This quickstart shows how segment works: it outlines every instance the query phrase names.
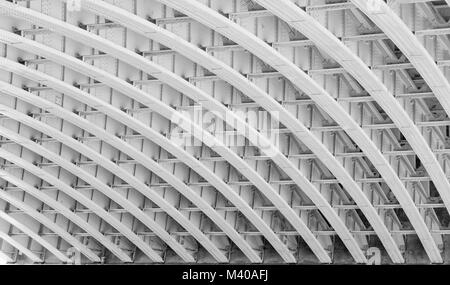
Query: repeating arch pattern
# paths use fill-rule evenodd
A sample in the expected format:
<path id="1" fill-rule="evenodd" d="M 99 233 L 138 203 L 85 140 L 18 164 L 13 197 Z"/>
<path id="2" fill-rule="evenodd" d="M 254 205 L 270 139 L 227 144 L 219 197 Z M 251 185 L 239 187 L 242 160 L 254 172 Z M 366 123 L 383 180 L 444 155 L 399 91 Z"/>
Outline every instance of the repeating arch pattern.
<path id="1" fill-rule="evenodd" d="M 417 39 L 403 19 L 382 1 L 356 1 L 334 4 L 305 1 L 237 0 L 222 4 L 218 1 L 162 0 L 80 1 L 82 12 L 71 10 L 64 0 L 54 2 L 59 13 L 50 13 L 46 0 L 12 3 L 2 0 L 0 4 L 0 14 L 16 23 L 12 28 L 9 21 L 0 21 L 0 41 L 3 54 L 0 58 L 0 111 L 1 204 L 0 218 L 33 243 L 33 250 L 6 232 L 2 235 L 4 256 L 10 263 L 19 258 L 34 262 L 72 262 L 64 252 L 71 246 L 82 252 L 84 262 L 107 262 L 114 259 L 124 262 L 231 262 L 235 260 L 259 263 L 279 259 L 289 263 L 313 260 L 324 263 L 339 262 L 338 246 L 356 263 L 367 263 L 370 246 L 382 247 L 385 262 L 404 263 L 412 245 L 409 236 L 416 234 L 431 263 L 442 263 L 444 225 L 449 207 L 447 153 L 448 122 L 446 73 L 438 69 L 448 64 Z M 418 7 L 439 21 L 443 19 L 433 2 L 421 1 Z M 67 242 L 63 247 L 34 228 L 45 227 Z M 442 35 L 446 31 L 422 29 L 416 35 Z M 200 106 L 202 114 L 213 118 L 207 125 L 194 114 Z M 398 1 L 403 13 L 414 1 Z M 278 133 L 279 142 L 274 142 L 268 136 L 267 130 Z M 46 205 L 40 213 L 26 203 Z M 78 233 L 65 230 L 72 224 L 84 232 Z M 47 193 L 65 193 L 54 201 Z M 25 254 L 19 257 L 11 252 L 12 247 Z M 34 249 L 40 246 L 46 254 L 39 256 Z M 330 26 L 330 21 L 342 21 L 342 25 Z M 441 44 L 446 45 L 445 36 L 440 36 Z M 393 31 L 394 23 L 402 29 Z M 243 144 L 230 144 L 230 139 Z"/>
<path id="2" fill-rule="evenodd" d="M 0 211 L 0 218 L 21 231 L 22 232 L 27 235 L 35 241 L 42 245 L 44 247 L 49 251 L 62 262 L 68 262 L 71 260 L 53 245 L 40 236 L 26 225 L 16 218 L 9 214 L 3 211 Z"/>
<path id="3" fill-rule="evenodd" d="M 186 153 L 181 150 L 177 145 L 172 143 L 156 132 L 144 125 L 140 122 L 126 116 L 120 111 L 115 108 L 108 108 L 108 106 L 101 107 L 104 103 L 100 101 L 95 101 L 94 106 L 98 109 L 108 111 L 108 115 L 126 123 L 135 130 L 138 131 L 146 137 L 169 149 L 171 153 L 180 157 L 193 169 L 200 173 L 214 185 L 220 189 L 224 189 L 224 183 L 219 180 L 212 174 L 207 172 L 207 168 Z M 104 72 L 86 65 L 82 65 L 81 72 L 91 74 L 95 78 L 102 78 L 103 82 L 107 82 L 111 86 L 127 94 L 134 95 L 141 103 L 150 102 L 145 104 L 168 117 L 181 117 L 181 115 L 176 114 L 173 116 L 171 114 L 167 115 L 164 111 L 172 112 L 169 107 L 147 96 L 143 93 L 130 87 L 126 82 L 118 80 Z M 80 64 L 77 60 L 58 56 L 54 57 L 55 53 L 47 53 L 50 51 L 42 46 L 30 43 L 33 47 L 37 49 L 48 58 L 56 58 L 57 61 L 62 62 L 76 70 L 80 70 Z M 244 206 L 243 201 L 237 198 L 230 190 L 222 192 L 231 201 L 240 205 L 244 213 L 248 213 L 248 206 Z M 285 252 L 284 254 L 288 260 L 292 260 L 291 254 L 278 242 L 276 237 L 272 236 L 269 240 L 274 243 L 274 247 Z M 249 218 L 252 222 L 254 221 L 262 227 L 261 221 L 251 214 Z M 78 98 L 80 94 L 79 90 L 74 92 L 74 88 L 71 88 Z M 182 120 L 182 122 L 188 122 L 187 118 Z M 236 158 L 236 154 L 231 156 Z M 85 95 L 84 98 L 90 98 Z M 267 229 L 263 231 L 268 232 Z"/>
<path id="4" fill-rule="evenodd" d="M 96 204 L 84 197 L 78 193 L 73 189 L 67 185 L 43 172 L 39 168 L 34 166 L 26 161 L 22 160 L 7 152 L 2 150 L 1 152 L 2 156 L 1 157 L 28 171 L 34 175 L 40 177 L 51 184 L 57 187 L 62 191 L 66 192 L 79 202 L 84 204 L 85 206 L 90 207 L 100 216 L 106 221 L 112 221 L 111 224 L 115 226 L 124 233 L 124 236 L 134 241 L 136 245 L 142 247 L 142 251 L 147 253 L 152 260 L 160 261 L 160 257 L 150 248 L 147 247 L 149 245 L 143 246 L 143 242 L 139 240 L 139 238 L 131 233 L 129 229 L 124 229 L 123 225 L 113 220 L 114 218 L 106 216 L 105 211 Z M 124 258 L 124 255 L 120 254 L 119 256 L 129 263 L 131 261 L 128 257 Z"/>
<path id="5" fill-rule="evenodd" d="M 86 245 L 82 244 L 79 240 L 70 234 L 63 228 L 54 223 L 52 220 L 37 211 L 30 206 L 4 191 L 1 191 L 0 194 L 1 199 L 8 202 L 8 203 L 21 210 L 28 215 L 32 217 L 48 228 L 53 231 L 72 245 L 92 261 L 95 262 L 100 262 L 100 258 L 90 249 Z M 16 186 L 23 188 L 28 188 L 31 186 L 28 184 L 22 184 L 22 182 L 8 173 L 4 173 L 5 177 L 9 178 L 11 183 L 17 183 Z"/>
<path id="6" fill-rule="evenodd" d="M 6 86 L 0 82 L 2 88 L 2 92 L 33 104 L 42 109 L 61 117 L 62 118 L 98 137 L 121 150 L 132 158 L 141 163 L 154 173 L 158 173 L 165 180 L 172 184 L 174 188 L 187 197 L 198 207 L 202 209 L 208 216 L 212 220 L 222 227 L 229 237 L 238 243 L 243 252 L 248 252 L 250 260 L 258 261 L 259 259 L 256 254 L 246 245 L 241 244 L 246 242 L 242 240 L 242 237 L 238 237 L 238 233 L 229 225 L 204 201 L 200 199 L 187 188 L 184 183 L 175 176 L 171 174 L 152 160 L 143 158 L 141 153 L 126 145 L 118 138 L 92 125 L 89 121 L 83 120 L 76 115 L 54 104 L 48 102 L 40 98 L 36 98 L 31 94 L 21 90 L 12 86 Z M 150 256 L 154 257 L 155 253 Z M 94 106 L 98 106 L 96 103 Z M 75 98 L 80 99 L 80 97 Z"/>
<path id="7" fill-rule="evenodd" d="M 320 209 L 341 236 L 344 243 L 355 242 L 341 221 L 322 196 L 317 194 L 313 186 L 278 149 L 271 145 L 269 141 L 258 133 L 250 126 L 237 116 L 231 112 L 218 102 L 212 99 L 190 85 L 186 85 L 184 80 L 166 72 L 160 67 L 145 61 L 126 49 L 122 49 L 100 38 L 63 23 L 55 24 L 55 20 L 29 11 L 22 10 L 18 10 L 17 7 L 12 7 L 11 13 L 17 17 L 23 13 L 41 25 L 49 28 L 51 27 L 67 36 L 82 41 L 90 42 L 94 46 L 144 70 L 149 74 L 168 84 L 178 90 L 182 91 L 193 99 L 202 102 L 202 105 L 211 110 L 223 115 L 220 117 L 227 123 L 248 139 L 255 145 L 267 146 L 261 150 L 266 154 L 271 156 L 272 160 L 298 184 Z M 302 222 L 291 212 L 286 211 L 282 205 L 284 201 L 278 201 L 280 211 L 286 215 L 288 220 L 297 228 L 307 242 L 314 238 L 306 230 Z M 243 166 L 243 161 L 237 161 L 233 164 L 231 160 L 232 165 L 239 169 L 244 173 L 248 172 L 248 178 L 256 185 L 259 183 L 264 185 L 264 182 L 257 178 L 251 178 L 256 175 L 250 171 L 247 166 Z M 325 262 L 330 261 L 324 250 L 320 248 L 318 244 L 310 246 L 317 254 L 319 258 Z M 220 153 L 219 149 L 229 153 L 225 156 L 230 156 L 229 150 L 219 143 L 209 144 L 209 146 Z M 363 261 L 362 253 L 360 251 L 357 261 Z M 208 142 L 207 136 L 203 135 L 203 141 Z M 352 251 L 353 253 L 356 245 L 352 245 Z M 9 10 L 4 5 L 5 11 Z M 186 122 L 185 118 L 181 121 Z"/>
<path id="8" fill-rule="evenodd" d="M 0 237 L 3 241 L 8 243 L 14 247 L 20 252 L 25 254 L 28 258 L 34 262 L 42 262 L 41 258 L 40 258 L 34 253 L 23 245 L 15 240 L 9 235 L 5 232 L 0 232 Z"/>

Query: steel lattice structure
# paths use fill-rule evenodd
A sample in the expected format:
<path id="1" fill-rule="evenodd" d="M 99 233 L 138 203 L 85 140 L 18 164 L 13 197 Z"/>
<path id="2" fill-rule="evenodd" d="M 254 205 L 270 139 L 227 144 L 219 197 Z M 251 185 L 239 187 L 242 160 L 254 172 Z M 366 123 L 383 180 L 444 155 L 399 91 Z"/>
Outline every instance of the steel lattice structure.
<path id="1" fill-rule="evenodd" d="M 450 224 L 450 81 L 450 1 L 403 0 L 0 0 L 0 257 L 11 263 L 150 263 L 400 263 L 445 263 L 449 261 Z"/>

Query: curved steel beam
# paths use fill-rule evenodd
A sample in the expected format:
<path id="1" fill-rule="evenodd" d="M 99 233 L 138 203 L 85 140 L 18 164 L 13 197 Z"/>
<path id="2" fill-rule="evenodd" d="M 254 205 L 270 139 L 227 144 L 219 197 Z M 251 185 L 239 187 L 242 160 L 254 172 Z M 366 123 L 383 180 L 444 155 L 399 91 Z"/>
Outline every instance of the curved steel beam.
<path id="1" fill-rule="evenodd" d="M 105 210 L 94 202 L 57 178 L 46 172 L 42 169 L 25 160 L 20 158 L 13 154 L 2 149 L 0 149 L 0 157 L 7 160 L 43 180 L 54 186 L 86 207 L 94 212 L 98 216 L 115 228 L 140 249 L 150 258 L 158 262 L 162 262 L 161 257 L 147 244 L 130 229 L 125 226 L 118 220 Z M 125 261 L 130 263 L 131 261 L 130 257 L 122 253 L 118 258 L 123 258 L 126 256 Z M 36 198 L 40 199 L 43 194 L 41 192 L 41 196 Z M 98 232 L 96 236 L 99 236 Z"/>
<path id="2" fill-rule="evenodd" d="M 414 127 L 414 123 L 409 120 L 406 114 L 401 106 L 389 92 L 384 85 L 378 78 L 366 65 L 363 61 L 330 32 L 312 17 L 303 10 L 290 1 L 282 0 L 275 2 L 267 0 L 256 0 L 258 3 L 266 8 L 278 17 L 303 34 L 311 40 L 321 49 L 342 65 L 375 99 L 379 105 L 390 110 L 389 115 L 395 114 L 397 120 L 394 120 L 403 132 L 402 128 L 411 129 L 415 129 L 414 134 L 407 137 L 415 150 L 419 150 L 422 154 L 421 159 L 425 157 L 426 161 L 432 161 L 433 155 L 430 149 L 424 140 L 420 140 L 421 136 L 419 131 Z M 432 262 L 441 262 L 441 256 L 438 248 L 432 237 L 431 233 L 409 194 L 402 186 L 401 181 L 396 179 L 391 182 L 389 186 L 408 216 Z M 370 158 L 383 177 L 392 177 L 392 171 L 390 174 L 386 160 L 384 167 L 379 166 L 383 164 L 383 160 L 381 156 L 370 155 Z M 433 171 L 433 169 L 440 168 L 436 160 L 436 164 L 428 166 L 427 170 Z M 443 179 L 447 180 L 438 175 L 434 177 L 433 181 Z M 415 143 L 412 143 L 411 138 L 413 138 Z M 445 99 L 450 102 L 449 98 Z M 396 25 L 394 29 L 398 29 Z M 445 189 L 450 189 L 450 186 Z"/>
<path id="3" fill-rule="evenodd" d="M 26 225 L 4 211 L 0 210 L 0 218 L 21 231 L 50 252 L 58 259 L 63 262 L 70 262 L 70 259 L 64 254 L 60 251 L 58 249 L 35 232 Z"/>
<path id="4" fill-rule="evenodd" d="M 96 254 L 85 245 L 83 244 L 76 238 L 67 232 L 67 231 L 56 224 L 44 215 L 34 209 L 25 203 L 10 195 L 4 190 L 0 190 L 0 199 L 1 199 L 9 203 L 15 207 L 23 211 L 28 215 L 39 222 L 46 227 L 51 230 L 65 240 L 89 259 L 94 262 L 100 262 L 101 260 Z M 0 178 L 4 179 L 17 186 L 25 191 L 29 188 L 35 188 L 28 184 L 25 184 L 22 180 L 18 179 L 12 175 L 5 171 L 0 170 Z"/>
<path id="5" fill-rule="evenodd" d="M 383 223 L 376 211 L 370 204 L 360 188 L 344 168 L 321 142 L 299 121 L 269 95 L 256 86 L 234 69 L 178 36 L 152 23 L 113 5 L 108 4 L 102 1 L 92 0 L 83 0 L 80 5 L 86 9 L 124 26 L 148 38 L 155 40 L 199 64 L 212 71 L 218 76 L 242 92 L 269 111 L 274 112 L 278 112 L 278 118 L 282 124 L 292 131 L 293 135 L 303 142 L 308 148 L 312 150 L 319 158 L 331 171 L 348 191 L 357 204 L 362 206 L 364 215 L 372 215 L 372 221 L 377 221 L 381 224 Z M 365 262 L 366 258 L 355 242 L 346 242 L 346 245 L 357 262 Z"/>
<path id="6" fill-rule="evenodd" d="M 1 171 L 2 178 L 10 182 L 54 209 L 59 211 L 68 219 L 93 236 L 96 240 L 102 244 L 115 255 L 124 262 L 130 262 L 132 261 L 129 256 L 96 229 L 90 225 L 79 216 L 74 213 L 68 208 L 59 202 L 30 185 L 23 187 L 26 183 L 22 182 L 20 185 L 16 184 L 21 180 L 17 178 L 13 178 L 11 174 L 7 175 L 7 171 Z M 12 162 L 14 161 L 21 164 L 27 163 L 21 159 L 14 158 L 15 156 L 0 148 L 0 157 Z M 43 170 L 36 167 L 36 172 L 45 176 L 49 176 L 49 174 L 45 174 Z M 0 129 L 0 132 L 3 136 L 3 129 Z"/>
<path id="7" fill-rule="evenodd" d="M 153 160 L 144 155 L 143 153 L 122 140 L 98 127 L 90 121 L 86 120 L 71 112 L 38 96 L 36 96 L 30 93 L 6 83 L 0 81 L 0 92 L 19 99 L 38 107 L 82 129 L 93 135 L 126 154 L 160 177 L 172 186 L 206 214 L 214 223 L 225 232 L 230 239 L 234 241 L 239 248 L 245 253 L 252 262 L 261 262 L 261 258 L 257 254 L 237 231 L 217 212 L 210 205 L 178 178 Z M 74 99 L 82 101 L 80 97 L 74 97 Z M 90 106 L 98 106 L 96 103 Z"/>
<path id="8" fill-rule="evenodd" d="M 176 157 L 180 158 L 183 162 L 198 173 L 214 186 L 222 195 L 239 208 L 241 212 L 245 215 L 266 238 L 280 254 L 286 262 L 295 262 L 295 258 L 272 230 L 240 196 L 228 185 L 207 167 L 182 148 L 172 141 L 131 116 L 103 101 L 98 99 L 91 95 L 52 77 L 40 72 L 30 69 L 6 59 L 0 58 L 0 67 L 25 77 L 42 83 L 56 90 L 95 108 L 100 111 L 140 133 L 150 140 L 164 148 Z M 105 78 L 104 81 L 114 86 L 119 86 L 119 91 L 124 92 L 129 95 L 136 93 L 135 98 L 141 102 L 148 102 L 148 95 L 137 89 L 133 89 L 129 90 L 130 85 L 109 75 L 101 70 L 95 68 L 91 69 L 89 64 L 85 66 L 89 69 L 80 72 L 89 74 L 95 78 Z M 146 103 L 149 107 L 156 111 L 167 109 L 166 105 L 158 101 L 149 101 L 155 103 Z M 57 57 L 58 53 L 54 53 L 56 57 L 51 57 L 56 61 L 65 63 L 64 57 Z M 67 65 L 70 67 L 77 68 L 77 66 Z M 39 51 L 39 46 L 35 46 Z M 54 54 L 45 54 L 51 56 Z M 126 88 L 120 88 L 121 85 Z"/>
<path id="9" fill-rule="evenodd" d="M 310 96 L 312 100 L 328 113 L 359 146 L 369 157 L 374 165 L 385 170 L 382 175 L 387 183 L 392 187 L 391 181 L 394 181 L 395 187 L 402 187 L 399 189 L 404 189 L 404 185 L 399 180 L 392 168 L 388 165 L 385 159 L 374 144 L 367 135 L 361 128 L 336 100 L 333 99 L 326 91 L 299 68 L 260 39 L 243 28 L 224 17 L 215 11 L 196 1 L 190 1 L 182 0 L 178 1 L 166 0 L 157 0 L 173 8 L 181 11 L 194 19 L 229 38 L 260 58 L 272 66 L 288 79 L 298 88 Z M 382 227 L 374 221 L 371 221 L 380 233 L 381 241 L 390 255 L 393 262 L 400 263 L 404 262 L 401 252 L 384 226 Z"/>
<path id="10" fill-rule="evenodd" d="M 27 125 L 36 130 L 54 138 L 74 150 L 90 159 L 97 164 L 118 177 L 156 204 L 183 227 L 219 262 L 226 262 L 227 259 L 217 246 L 197 227 L 181 213 L 174 208 L 171 204 L 141 181 L 136 178 L 130 173 L 91 148 L 67 135 L 47 125 L 24 114 L 2 104 L 0 104 L 0 113 L 22 123 Z M 153 225 L 153 229 L 157 235 L 163 230 L 164 232 L 161 237 L 170 247 L 179 252 L 180 257 L 193 261 L 192 256 L 164 230 L 160 227 Z M 187 253 L 189 257 L 185 257 Z"/>
<path id="11" fill-rule="evenodd" d="M 18 250 L 18 251 L 23 253 L 30 259 L 34 262 L 43 262 L 41 258 L 39 257 L 34 253 L 26 247 L 14 239 L 6 233 L 2 231 L 0 231 L 0 239 L 1 239 L 9 244 Z"/>
<path id="12" fill-rule="evenodd" d="M 127 83 L 107 73 L 66 55 L 60 54 L 55 61 L 69 66 L 82 74 L 90 74 L 97 80 L 103 82 L 130 97 L 139 94 L 143 95 L 145 99 L 138 100 L 143 104 L 154 109 L 154 111 L 178 124 L 181 128 L 195 136 L 224 158 L 245 176 L 270 200 L 295 228 L 317 256 L 321 262 L 330 263 L 330 257 L 323 247 L 309 229 L 295 212 L 277 192 L 254 170 L 240 157 L 212 135 L 188 119 L 161 102 L 151 97 Z M 341 237 L 344 242 L 353 238 L 344 224 L 321 194 L 319 194 L 312 184 L 298 171 L 297 167 L 275 148 L 270 141 L 241 119 L 218 102 L 202 92 L 197 90 L 203 97 L 199 101 L 204 105 L 213 100 L 213 107 L 208 108 L 220 115 L 225 114 L 228 123 L 237 127 L 239 133 L 247 137 L 255 145 L 270 146 L 263 152 L 269 154 L 275 162 L 281 159 L 284 163 L 279 165 L 282 169 L 295 172 L 291 177 L 320 209 L 330 216 L 330 223 L 334 223 L 334 229 L 347 235 Z M 19 48 L 26 46 L 33 46 L 39 53 L 47 58 L 54 58 L 55 54 L 49 48 L 5 31 L 0 31 L 2 41 Z"/>

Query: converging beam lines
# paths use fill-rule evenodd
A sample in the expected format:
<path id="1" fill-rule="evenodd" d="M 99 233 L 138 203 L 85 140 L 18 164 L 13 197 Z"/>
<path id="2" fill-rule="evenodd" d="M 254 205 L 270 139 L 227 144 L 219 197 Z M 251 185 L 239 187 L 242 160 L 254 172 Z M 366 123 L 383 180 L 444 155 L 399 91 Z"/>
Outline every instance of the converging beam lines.
<path id="1" fill-rule="evenodd" d="M 11 256 L 7 254 L 2 251 L 0 251 L 0 259 L 1 259 L 7 263 L 13 263 L 14 261 L 11 257 Z"/>
<path id="2" fill-rule="evenodd" d="M 391 181 L 393 176 L 396 177 L 395 172 L 389 167 L 384 158 L 370 139 L 359 126 L 328 93 L 299 68 L 264 42 L 249 32 L 213 10 L 195 1 L 189 1 L 183 0 L 179 1 L 165 0 L 161 0 L 161 2 L 188 15 L 201 23 L 222 34 L 240 45 L 276 69 L 293 83 L 298 88 L 303 91 L 308 95 L 337 122 L 341 125 L 343 130 L 347 132 L 358 145 L 368 153 L 373 152 L 378 156 L 378 161 L 382 161 L 384 166 L 388 166 L 389 173 L 384 175 L 386 182 Z M 384 245 L 394 261 L 400 263 L 404 262 L 401 252 L 395 242 L 389 234 L 386 227 L 378 221 L 373 220 L 373 225 L 379 233 Z M 404 187 L 400 182 L 400 188 Z M 375 166 L 380 163 L 374 163 Z M 399 187 L 398 183 L 395 187 Z"/>
<path id="3" fill-rule="evenodd" d="M 45 248 L 57 258 L 63 262 L 68 262 L 71 260 L 53 245 L 37 233 L 31 229 L 26 225 L 11 215 L 1 210 L 0 211 L 0 218 L 21 231 L 27 235 Z"/>
<path id="4" fill-rule="evenodd" d="M 61 203 L 53 199 L 49 196 L 43 193 L 31 185 L 27 185 L 22 181 L 11 174 L 6 175 L 6 172 L 2 172 L 4 179 L 19 187 L 25 191 L 29 194 L 35 197 L 52 208 L 57 210 L 61 212 L 64 216 L 93 236 L 96 240 L 107 248 L 120 259 L 125 262 L 131 262 L 130 257 L 122 250 L 118 246 L 114 244 L 91 225 L 82 218 L 71 211 Z M 2 149 L 0 149 L 0 157 L 9 160 L 13 155 Z M 17 163 L 25 161 L 16 160 Z M 3 130 L 0 130 L 0 132 L 3 136 Z M 98 210 L 94 208 L 94 212 Z"/>
<path id="5" fill-rule="evenodd" d="M 15 64 L 7 63 L 9 70 L 14 67 L 15 71 L 19 74 L 33 78 L 43 78 L 50 85 L 56 89 L 69 94 L 73 97 L 82 99 L 109 116 L 140 133 L 145 137 L 161 146 L 180 159 L 190 167 L 201 175 L 215 187 L 228 199 L 237 206 L 241 208 L 246 217 L 260 230 L 265 233 L 267 239 L 287 262 L 294 262 L 295 259 L 288 249 L 266 224 L 249 206 L 243 199 L 207 167 L 192 156 L 175 143 L 136 119 L 126 114 L 120 110 L 102 101 L 96 100 L 94 96 L 89 95 L 74 87 L 66 88 L 60 88 L 65 85 L 58 84 L 58 80 L 53 80 L 49 77 L 37 72 L 31 72 L 31 69 Z M 15 42 L 14 46 L 25 50 L 33 49 L 36 52 L 59 63 L 88 76 L 100 79 L 111 87 L 129 96 L 167 118 L 178 118 L 175 123 L 179 121 L 188 124 L 188 126 L 184 126 L 187 131 L 195 130 L 194 133 L 198 135 L 199 140 L 209 135 L 201 132 L 205 131 L 196 127 L 190 127 L 192 123 L 188 118 L 181 115 L 168 106 L 122 80 L 90 65 L 37 43 L 9 33 L 0 31 L 0 38 L 10 43 Z M 217 144 L 214 139 L 210 139 L 213 145 Z M 229 156 L 224 156 L 225 160 Z"/>
<path id="6" fill-rule="evenodd" d="M 363 205 L 370 204 L 360 189 L 350 176 L 323 144 L 320 140 L 316 139 L 312 133 L 291 114 L 266 93 L 264 92 L 246 78 L 229 66 L 174 34 L 147 21 L 112 5 L 102 2 L 89 0 L 80 2 L 84 8 L 101 15 L 143 35 L 155 40 L 176 51 L 199 64 L 212 71 L 220 78 L 226 81 L 240 90 L 247 96 L 271 112 L 277 112 L 280 122 L 287 126 L 290 131 L 298 138 L 320 158 L 324 164 L 333 169 L 334 173 L 347 188 L 352 189 L 351 193 L 357 202 Z M 350 251 L 358 262 L 364 262 L 365 258 L 360 250 L 354 242 L 347 242 Z M 369 214 L 376 215 L 375 210 Z"/>
<path id="7" fill-rule="evenodd" d="M 28 215 L 46 227 L 51 230 L 65 240 L 75 248 L 77 249 L 90 260 L 94 262 L 100 262 L 101 260 L 99 256 L 64 229 L 55 223 L 47 217 L 25 203 L 21 201 L 6 192 L 6 191 L 2 190 L 0 192 L 0 199 L 1 199 L 9 203 L 15 207 L 22 210 Z M 36 189 L 28 184 L 23 183 L 23 182 L 5 171 L 1 170 L 0 175 L 1 178 L 5 177 L 4 179 L 23 189 L 25 191 L 29 189 L 29 187 Z M 18 183 L 16 185 L 14 181 Z"/>
<path id="8" fill-rule="evenodd" d="M 392 117 L 397 126 L 404 126 L 404 130 L 408 130 L 408 134 L 414 131 L 415 135 L 407 137 L 411 144 L 416 147 L 413 149 L 422 153 L 421 157 L 432 161 L 435 157 L 426 152 L 431 148 L 425 142 L 414 124 L 400 105 L 390 93 L 385 86 L 365 64 L 337 38 L 301 9 L 289 1 L 283 0 L 277 2 L 277 5 L 270 1 L 264 0 L 257 0 L 257 2 L 269 9 L 277 16 L 299 31 L 310 39 L 319 47 L 325 51 L 344 67 L 346 71 L 350 73 L 388 113 Z M 386 161 L 381 155 L 379 151 L 365 151 L 364 144 L 361 147 L 368 155 L 383 177 L 391 177 L 385 180 L 402 205 L 411 222 L 417 230 L 424 246 L 430 258 L 434 262 L 441 262 L 442 259 L 437 246 L 419 211 L 414 206 L 413 201 L 406 189 Z M 435 165 L 432 165 L 431 170 L 441 169 L 436 160 Z"/>
<path id="9" fill-rule="evenodd" d="M 380 0 L 375 1 L 374 5 L 368 6 L 367 1 L 355 0 L 351 1 L 372 20 L 398 47 L 411 62 L 428 84 L 448 115 L 450 114 L 450 98 L 447 96 L 450 91 L 450 84 L 438 67 L 428 52 L 412 33 L 406 25 L 392 9 Z M 421 160 L 427 171 L 432 178 L 434 183 L 448 210 L 450 210 L 450 192 L 448 191 L 450 184 L 438 162 L 428 146 L 426 148 L 426 142 L 422 140 L 416 128 L 409 128 L 405 128 L 401 130 Z M 390 110 L 390 106 L 384 106 L 380 104 L 386 112 L 392 111 L 393 116 L 391 118 L 395 121 L 395 110 Z"/>
<path id="10" fill-rule="evenodd" d="M 128 228 L 101 207 L 91 200 L 57 178 L 47 173 L 42 169 L 25 160 L 18 157 L 0 148 L 0 157 L 9 161 L 54 186 L 85 206 L 90 209 L 98 216 L 114 227 L 139 248 L 148 256 L 153 260 L 161 262 L 162 261 L 160 256 L 142 240 Z M 125 262 L 131 262 L 130 258 L 126 255 Z M 124 258 L 124 256 L 120 254 L 119 258 Z"/>
<path id="11" fill-rule="evenodd" d="M 153 173 L 156 174 L 173 186 L 178 191 L 190 200 L 198 207 L 203 210 L 206 215 L 222 229 L 227 233 L 230 238 L 234 241 L 249 258 L 253 262 L 261 262 L 260 257 L 250 246 L 223 217 L 218 214 L 210 205 L 178 178 L 153 160 L 148 158 L 141 152 L 117 137 L 96 126 L 89 121 L 59 106 L 37 96 L 15 87 L 0 82 L 0 91 L 34 105 L 55 115 L 86 131 L 122 151 L 133 159 L 139 162 Z M 73 98 L 82 101 L 80 97 Z M 144 252 L 148 252 L 147 248 Z M 100 101 L 98 100 L 90 100 L 93 101 Z"/>

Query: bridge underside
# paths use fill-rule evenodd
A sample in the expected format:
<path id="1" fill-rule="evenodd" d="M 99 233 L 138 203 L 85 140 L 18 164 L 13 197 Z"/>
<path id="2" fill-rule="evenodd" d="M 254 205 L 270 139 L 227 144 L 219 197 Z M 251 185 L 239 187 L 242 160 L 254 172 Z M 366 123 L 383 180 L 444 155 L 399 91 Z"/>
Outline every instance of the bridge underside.
<path id="1" fill-rule="evenodd" d="M 0 0 L 0 260 L 14 264 L 44 263 L 107 264 L 203 263 L 394 264 L 450 263 L 450 44 L 450 1 L 408 0 L 89 0 Z"/>

